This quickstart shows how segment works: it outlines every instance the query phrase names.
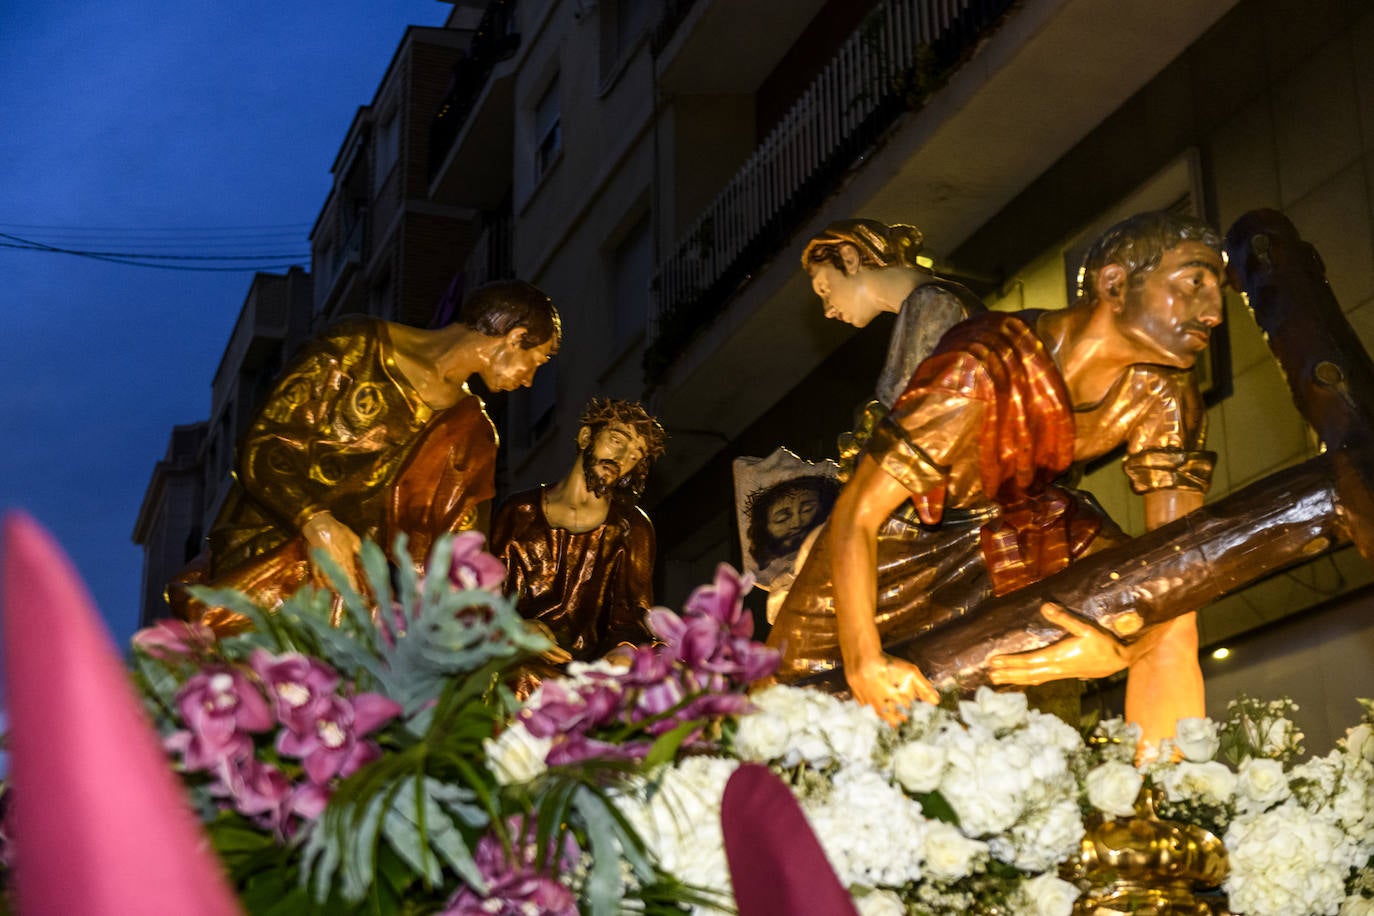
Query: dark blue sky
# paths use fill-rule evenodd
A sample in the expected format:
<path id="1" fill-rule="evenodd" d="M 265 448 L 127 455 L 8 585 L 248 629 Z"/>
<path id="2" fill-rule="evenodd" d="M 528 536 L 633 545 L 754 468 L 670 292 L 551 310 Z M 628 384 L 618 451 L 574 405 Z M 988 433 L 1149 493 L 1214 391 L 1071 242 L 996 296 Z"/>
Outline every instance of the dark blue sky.
<path id="1" fill-rule="evenodd" d="M 358 105 L 369 103 L 407 24 L 441 25 L 452 7 L 437 0 L 234 0 L 228 3 L 140 0 L 0 0 L 0 234 L 58 236 L 37 226 L 93 230 L 64 235 L 90 249 L 132 244 L 136 231 L 180 227 L 223 252 L 224 237 L 209 238 L 205 227 L 295 226 L 270 240 L 267 252 L 308 252 L 307 234 L 330 186 L 329 168 Z M 136 624 L 142 556 L 130 538 L 141 499 L 173 425 L 205 419 L 209 412 L 210 381 L 249 285 L 251 273 L 194 273 L 125 266 L 63 255 L 0 248 L 0 469 L 0 509 L 23 508 L 52 530 L 76 562 L 118 641 L 125 642 Z"/>

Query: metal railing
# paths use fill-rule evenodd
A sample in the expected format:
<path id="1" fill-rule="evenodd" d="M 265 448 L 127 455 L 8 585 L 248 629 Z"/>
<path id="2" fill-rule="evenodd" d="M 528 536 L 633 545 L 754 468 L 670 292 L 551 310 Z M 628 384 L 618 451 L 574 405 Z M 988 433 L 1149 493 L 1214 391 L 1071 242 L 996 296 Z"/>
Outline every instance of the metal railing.
<path id="1" fill-rule="evenodd" d="M 442 166 L 449 152 L 456 141 L 492 71 L 498 63 L 512 57 L 519 48 L 520 40 L 515 18 L 516 0 L 493 0 L 486 8 L 474 35 L 468 52 L 453 68 L 448 88 L 431 125 L 429 141 L 429 177 L 431 181 Z"/>
<path id="2" fill-rule="evenodd" d="M 653 282 L 654 303 L 645 366 L 650 383 L 657 380 L 695 332 L 718 313 L 750 271 L 777 250 L 808 214 L 819 206 L 848 169 L 904 111 L 919 108 L 995 25 L 1016 0 L 881 0 L 741 168 L 685 232 L 675 249 L 658 267 Z"/>

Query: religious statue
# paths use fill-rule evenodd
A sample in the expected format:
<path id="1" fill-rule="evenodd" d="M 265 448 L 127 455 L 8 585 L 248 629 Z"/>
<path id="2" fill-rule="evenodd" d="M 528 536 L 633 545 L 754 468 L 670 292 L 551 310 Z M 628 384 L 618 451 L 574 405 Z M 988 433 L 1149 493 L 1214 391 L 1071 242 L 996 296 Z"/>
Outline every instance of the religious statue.
<path id="1" fill-rule="evenodd" d="M 655 536 L 649 517 L 636 505 L 653 461 L 663 453 L 665 436 L 662 426 L 637 403 L 594 397 L 583 412 L 577 436 L 578 455 L 568 473 L 558 482 L 512 495 L 496 512 L 492 527 L 492 550 L 508 567 L 507 592 L 516 596 L 521 615 L 546 627 L 563 653 L 553 661 L 598 659 L 623 644 L 637 645 L 653 639 L 645 624 L 651 607 Z"/>
<path id="2" fill-rule="evenodd" d="M 1205 450 L 1205 412 L 1191 369 L 1222 317 L 1223 264 L 1219 234 L 1197 220 L 1151 212 L 1128 219 L 1106 231 L 1088 251 L 1079 301 L 1066 310 L 978 314 L 953 328 L 914 373 L 888 416 L 878 423 L 782 610 L 768 642 L 784 650 L 782 679 L 795 679 L 842 665 L 852 695 L 894 722 L 914 698 L 936 703 L 939 694 L 916 665 L 885 653 L 884 647 L 978 610 L 982 603 L 1034 583 L 1121 537 L 1090 499 L 1055 483 L 1072 465 L 1126 446 L 1124 467 L 1134 490 L 1144 496 L 1147 528 L 1156 528 L 1202 505 L 1215 456 Z M 1172 735 L 1177 718 L 1204 714 L 1195 617 L 1190 611 L 1158 624 L 1129 645 L 1051 605 L 1043 615 L 1070 635 L 1046 649 L 992 660 L 992 680 L 1023 684 L 1109 674 L 1128 666 L 1126 713 L 1153 743 Z M 813 284 L 831 313 L 833 299 L 858 314 L 872 308 L 864 275 L 823 264 L 812 268 Z"/>
<path id="3" fill-rule="evenodd" d="M 858 455 L 881 418 L 885 416 L 915 369 L 950 327 L 986 309 L 976 295 L 962 285 L 936 275 L 920 255 L 924 240 L 919 228 L 905 224 L 887 224 L 870 218 L 835 221 L 809 240 L 801 259 L 828 316 L 863 329 L 884 311 L 897 314 L 886 357 L 873 398 L 856 410 L 855 429 L 840 436 L 837 479 L 847 481 Z M 756 510 L 759 496 L 751 487 L 741 494 L 741 483 L 753 473 L 768 473 L 778 453 L 766 459 L 742 458 L 735 461 L 737 507 L 746 570 L 758 572 L 758 586 L 769 593 L 766 617 L 773 622 L 811 546 L 809 536 L 826 519 L 834 500 L 829 481 L 813 481 L 814 498 L 805 499 L 794 486 L 788 499 L 806 501 L 792 521 L 806 518 L 793 535 L 783 539 L 787 546 L 782 552 L 769 547 L 768 527 Z"/>
<path id="4" fill-rule="evenodd" d="M 456 323 L 428 330 L 362 317 L 341 320 L 304 346 L 264 401 L 239 447 L 231 490 L 208 536 L 208 551 L 169 587 L 169 600 L 182 616 L 198 616 L 217 628 L 233 630 L 245 621 L 222 608 L 204 608 L 186 593 L 185 585 L 197 584 L 238 589 L 263 606 L 278 604 L 308 581 L 324 582 L 311 553 L 322 549 L 356 584 L 360 544 L 365 537 L 390 548 L 397 534 L 407 534 L 410 556 L 391 559 L 422 566 L 435 539 L 448 532 L 484 527 L 487 503 L 493 497 L 497 435 L 480 399 L 467 388 L 469 377 L 478 376 L 493 393 L 531 385 L 536 370 L 556 353 L 561 335 L 558 313 L 547 296 L 529 283 L 502 280 L 476 289 L 462 305 Z"/>
<path id="5" fill-rule="evenodd" d="M 963 285 L 936 275 L 918 256 L 925 242 L 919 228 L 904 224 L 886 224 L 872 219 L 852 219 L 833 222 L 808 242 L 800 259 L 824 308 L 825 315 L 863 329 L 882 312 L 897 314 L 884 364 L 876 386 L 874 399 L 857 411 L 856 429 L 840 438 L 841 479 L 847 479 L 857 456 L 879 420 L 888 412 L 914 372 L 950 327 L 986 309 L 980 299 Z"/>

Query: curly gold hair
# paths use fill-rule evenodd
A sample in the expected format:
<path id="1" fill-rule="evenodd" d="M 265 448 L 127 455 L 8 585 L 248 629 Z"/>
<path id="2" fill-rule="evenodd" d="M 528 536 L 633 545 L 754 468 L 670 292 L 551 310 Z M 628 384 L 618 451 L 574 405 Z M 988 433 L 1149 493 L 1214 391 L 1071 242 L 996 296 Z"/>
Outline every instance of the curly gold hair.
<path id="1" fill-rule="evenodd" d="M 904 224 L 886 224 L 876 220 L 862 218 L 835 221 L 809 240 L 801 256 L 801 262 L 804 269 L 820 264 L 828 264 L 843 272 L 844 266 L 839 247 L 848 243 L 857 249 L 862 267 L 878 268 L 900 266 L 924 269 L 916 260 L 923 246 L 923 234 L 915 226 Z"/>

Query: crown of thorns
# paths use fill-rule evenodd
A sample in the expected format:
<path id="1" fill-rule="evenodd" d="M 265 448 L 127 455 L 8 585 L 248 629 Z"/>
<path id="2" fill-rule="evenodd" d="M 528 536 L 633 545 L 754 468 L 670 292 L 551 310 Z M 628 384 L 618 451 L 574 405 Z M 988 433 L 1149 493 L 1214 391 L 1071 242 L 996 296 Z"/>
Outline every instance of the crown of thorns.
<path id="1" fill-rule="evenodd" d="M 661 424 L 645 410 L 640 403 L 608 398 L 593 398 L 588 404 L 580 419 L 580 425 L 597 429 L 611 423 L 617 423 L 633 429 L 645 442 L 645 460 L 652 461 L 663 454 L 667 435 Z"/>

